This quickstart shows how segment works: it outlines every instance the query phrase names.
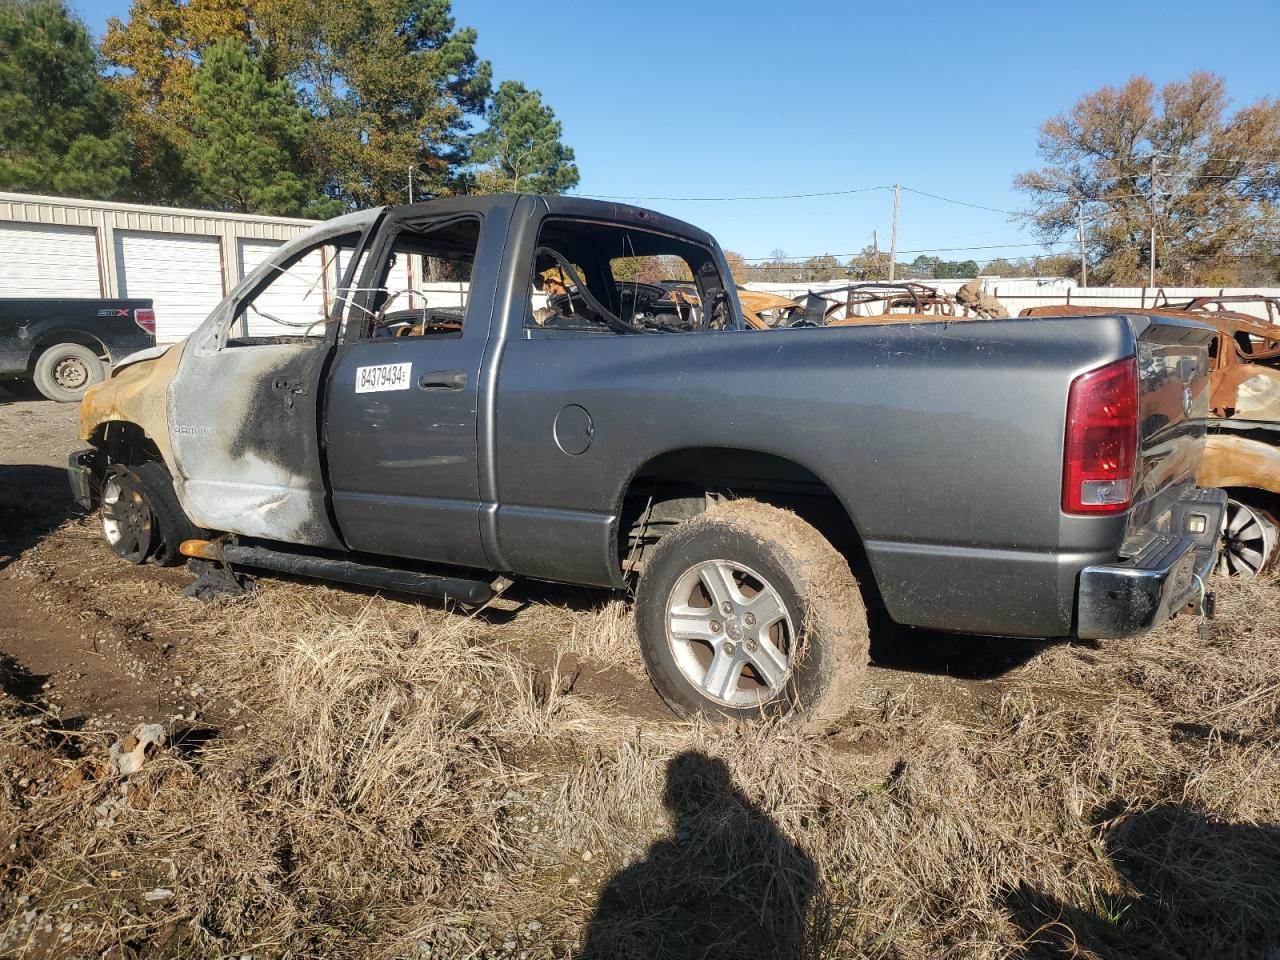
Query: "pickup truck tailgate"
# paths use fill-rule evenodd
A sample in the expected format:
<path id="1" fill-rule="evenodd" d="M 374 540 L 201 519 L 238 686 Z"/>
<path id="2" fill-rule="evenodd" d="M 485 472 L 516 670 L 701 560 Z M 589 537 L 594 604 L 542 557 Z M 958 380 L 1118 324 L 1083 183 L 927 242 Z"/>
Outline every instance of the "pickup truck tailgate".
<path id="1" fill-rule="evenodd" d="M 1203 451 L 1209 405 L 1209 346 L 1215 336 L 1210 327 L 1176 318 L 1128 317 L 1138 342 L 1138 457 L 1135 474 L 1135 491 L 1126 531 L 1125 555 L 1141 550 L 1153 534 L 1173 532 L 1167 528 L 1175 504 L 1194 484 Z"/>

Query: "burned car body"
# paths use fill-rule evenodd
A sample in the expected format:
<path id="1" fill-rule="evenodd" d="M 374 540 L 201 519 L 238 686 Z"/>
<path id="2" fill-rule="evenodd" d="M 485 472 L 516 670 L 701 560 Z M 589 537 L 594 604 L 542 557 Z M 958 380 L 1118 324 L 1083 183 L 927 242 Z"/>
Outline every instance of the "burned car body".
<path id="1" fill-rule="evenodd" d="M 1125 636 L 1147 629 L 1200 595 L 1197 580 L 1213 564 L 1223 496 L 1195 485 L 1209 400 L 1207 326 L 1184 319 L 1132 316 L 885 323 L 872 327 L 759 330 L 746 321 L 720 247 L 700 229 L 643 209 L 570 197 L 500 196 L 443 200 L 349 214 L 294 240 L 239 285 L 188 341 L 126 367 L 85 396 L 71 481 L 85 505 L 100 505 L 108 541 L 128 560 L 191 558 L 483 603 L 514 576 L 623 589 L 637 581 L 636 615 L 642 653 L 658 691 L 680 712 L 749 718 L 765 712 L 840 713 L 866 664 L 868 604 L 902 624 L 1017 636 Z M 620 266 L 640 258 L 678 259 L 694 290 L 679 326 L 650 309 L 672 293 L 628 297 Z M 278 288 L 308 263 L 322 280 L 301 276 L 287 295 Z M 548 271 L 564 281 L 547 291 Z"/>

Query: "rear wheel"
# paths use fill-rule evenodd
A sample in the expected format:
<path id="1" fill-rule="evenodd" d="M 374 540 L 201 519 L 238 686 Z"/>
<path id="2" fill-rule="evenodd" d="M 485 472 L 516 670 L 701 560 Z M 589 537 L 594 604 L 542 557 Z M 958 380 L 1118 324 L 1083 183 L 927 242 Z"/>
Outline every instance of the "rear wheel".
<path id="1" fill-rule="evenodd" d="M 1254 578 L 1270 569 L 1276 560 L 1278 539 L 1280 527 L 1274 515 L 1258 505 L 1232 497 L 1228 499 L 1222 534 L 1222 541 L 1217 570 L 1220 575 L 1227 575 Z"/>
<path id="2" fill-rule="evenodd" d="M 794 714 L 812 722 L 834 719 L 850 708 L 866 668 L 869 630 L 859 589 L 846 561 L 815 528 L 791 512 L 747 499 L 729 503 L 679 525 L 659 541 L 648 561 L 635 598 L 637 625 L 647 669 L 658 693 L 677 713 L 727 719 L 754 719 Z"/>
<path id="3" fill-rule="evenodd" d="M 184 514 L 174 492 L 170 475 L 161 463 L 148 462 L 132 466 L 114 465 L 106 476 L 101 497 L 101 517 L 104 535 L 113 552 L 130 563 L 139 564 L 149 561 L 166 566 L 183 562 L 178 549 L 184 540 L 196 538 L 202 534 Z"/>
<path id="4" fill-rule="evenodd" d="M 46 398 L 59 402 L 78 402 L 90 386 L 105 379 L 105 368 L 95 351 L 79 343 L 61 343 L 47 348 L 37 359 L 33 373 L 33 380 L 37 388 Z"/>

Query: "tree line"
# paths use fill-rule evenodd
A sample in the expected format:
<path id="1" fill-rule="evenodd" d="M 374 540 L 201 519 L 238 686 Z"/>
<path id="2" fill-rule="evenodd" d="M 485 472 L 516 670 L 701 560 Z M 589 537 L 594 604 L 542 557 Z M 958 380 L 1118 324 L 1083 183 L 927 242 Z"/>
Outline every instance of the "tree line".
<path id="1" fill-rule="evenodd" d="M 775 250 L 768 260 L 748 263 L 741 255 L 727 250 L 726 257 L 737 281 L 814 282 L 845 280 L 856 282 L 882 281 L 888 279 L 890 259 L 889 253 L 868 245 L 857 255 L 843 262 L 830 254 L 802 259 L 789 259 L 783 250 Z M 908 262 L 897 261 L 894 272 L 896 281 L 971 278 L 987 272 L 974 260 L 953 261 L 923 254 Z"/>
<path id="2" fill-rule="evenodd" d="M 127 19 L 111 18 L 100 46 L 62 0 L 0 0 L 0 189 L 267 214 L 327 217 L 348 209 L 416 198 L 502 191 L 565 192 L 580 182 L 573 150 L 563 142 L 562 125 L 539 92 L 511 79 L 494 86 L 492 66 L 476 54 L 476 30 L 457 26 L 448 0 L 133 0 Z M 1029 204 L 1012 219 L 1028 224 L 1055 253 L 1016 260 L 954 261 L 923 255 L 894 267 L 897 278 L 926 280 L 978 275 L 1068 276 L 1093 283 L 1233 286 L 1275 283 L 1280 274 L 1280 103 L 1267 97 L 1232 110 L 1223 78 L 1201 71 L 1159 88 L 1145 76 L 1090 92 L 1040 127 L 1037 145 L 1043 164 L 1014 178 Z M 769 260 L 752 262 L 728 253 L 736 280 L 884 280 L 889 274 L 889 253 L 870 246 L 843 262 L 830 254 L 795 262 L 777 250 Z"/>
<path id="3" fill-rule="evenodd" d="M 347 209 L 406 200 L 412 183 L 413 198 L 505 191 L 564 192 L 580 180 L 572 149 L 563 143 L 562 126 L 539 92 L 513 79 L 494 85 L 492 66 L 476 54 L 477 31 L 456 25 L 449 0 L 193 0 L 134 0 L 126 20 L 112 17 L 98 46 L 83 23 L 61 0 L 0 0 L 0 189 L 275 215 L 332 216 Z"/>

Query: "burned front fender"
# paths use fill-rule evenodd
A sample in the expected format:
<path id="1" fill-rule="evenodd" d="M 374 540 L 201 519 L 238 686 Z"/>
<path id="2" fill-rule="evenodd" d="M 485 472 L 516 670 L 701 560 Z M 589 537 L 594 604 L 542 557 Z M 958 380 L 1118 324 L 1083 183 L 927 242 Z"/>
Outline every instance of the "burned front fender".
<path id="1" fill-rule="evenodd" d="M 156 446 L 171 473 L 176 471 L 168 419 L 168 399 L 170 387 L 186 344 L 185 340 L 171 346 L 158 356 L 129 363 L 109 379 L 89 389 L 81 400 L 77 435 L 83 441 L 93 441 L 100 438 L 104 425 L 115 422 L 135 424 Z"/>

